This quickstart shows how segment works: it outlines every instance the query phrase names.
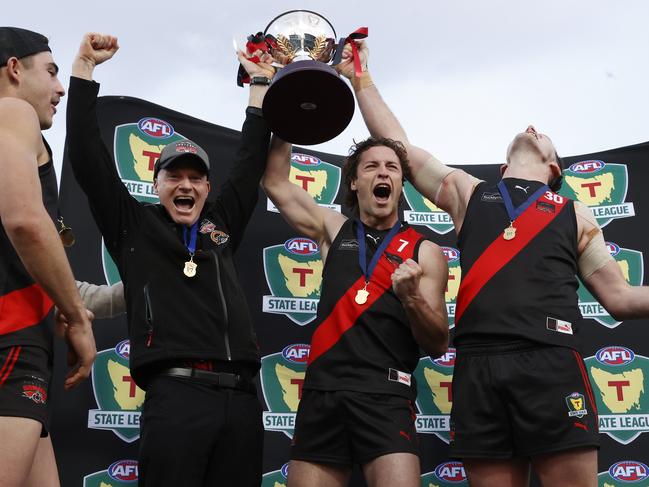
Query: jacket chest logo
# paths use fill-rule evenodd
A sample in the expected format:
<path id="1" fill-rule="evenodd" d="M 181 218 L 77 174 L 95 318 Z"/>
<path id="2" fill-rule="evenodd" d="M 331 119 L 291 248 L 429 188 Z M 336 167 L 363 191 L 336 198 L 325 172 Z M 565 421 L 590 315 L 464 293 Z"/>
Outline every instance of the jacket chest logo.
<path id="1" fill-rule="evenodd" d="M 215 244 L 220 246 L 228 242 L 230 237 L 227 233 L 217 229 L 214 223 L 207 219 L 202 219 L 199 231 L 202 234 L 209 234 L 211 239 Z"/>

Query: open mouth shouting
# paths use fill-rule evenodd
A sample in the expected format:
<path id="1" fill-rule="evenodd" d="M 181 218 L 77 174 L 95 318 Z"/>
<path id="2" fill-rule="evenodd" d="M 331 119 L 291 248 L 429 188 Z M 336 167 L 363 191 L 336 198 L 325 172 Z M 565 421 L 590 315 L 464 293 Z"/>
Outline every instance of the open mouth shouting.
<path id="1" fill-rule="evenodd" d="M 195 205 L 195 201 L 193 197 L 184 195 L 174 198 L 173 202 L 174 206 L 179 213 L 189 213 L 193 210 Z"/>
<path id="2" fill-rule="evenodd" d="M 380 203 L 388 203 L 392 190 L 392 188 L 386 183 L 378 183 L 373 189 L 373 194 L 376 200 Z"/>

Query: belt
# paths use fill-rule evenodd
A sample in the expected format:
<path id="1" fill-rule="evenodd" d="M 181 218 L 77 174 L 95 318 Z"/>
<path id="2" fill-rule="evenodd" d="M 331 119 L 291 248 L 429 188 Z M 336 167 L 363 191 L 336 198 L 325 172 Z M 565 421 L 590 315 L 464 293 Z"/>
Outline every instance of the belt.
<path id="1" fill-rule="evenodd" d="M 175 367 L 160 370 L 159 374 L 174 377 L 201 380 L 220 387 L 238 389 L 250 392 L 255 392 L 255 388 L 252 382 L 237 374 L 209 371 L 195 368 Z"/>

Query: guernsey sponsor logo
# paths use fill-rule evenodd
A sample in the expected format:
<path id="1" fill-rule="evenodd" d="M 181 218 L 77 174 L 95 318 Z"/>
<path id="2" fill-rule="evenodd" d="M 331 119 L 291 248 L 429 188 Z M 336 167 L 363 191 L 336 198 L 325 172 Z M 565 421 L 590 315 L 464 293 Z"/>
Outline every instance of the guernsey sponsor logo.
<path id="1" fill-rule="evenodd" d="M 601 227 L 605 226 L 614 219 L 631 217 L 635 216 L 634 205 L 630 202 L 625 202 L 628 186 L 627 166 L 623 164 L 609 163 L 599 160 L 584 160 L 573 164 L 563 172 L 564 182 L 560 194 L 579 201 L 589 206 Z"/>
<path id="2" fill-rule="evenodd" d="M 280 431 L 292 439 L 295 423 L 295 418 L 302 391 L 310 348 L 308 344 L 293 344 L 287 346 L 280 352 L 268 355 L 262 358 L 261 372 L 260 376 L 263 395 L 267 408 L 263 413 L 263 423 L 266 431 Z"/>
<path id="3" fill-rule="evenodd" d="M 302 326 L 314 320 L 320 295 L 323 265 L 317 243 L 307 238 L 293 238 L 288 240 L 282 245 L 277 245 L 265 248 L 263 252 L 265 277 L 271 294 L 263 296 L 262 309 L 265 313 L 283 314 L 295 323 Z"/>
<path id="4" fill-rule="evenodd" d="M 422 225 L 427 227 L 439 234 L 445 234 L 451 231 L 454 227 L 451 217 L 432 202 L 420 194 L 411 183 L 406 182 L 403 187 L 405 199 L 412 210 L 404 210 L 404 218 L 410 225 Z"/>
<path id="5" fill-rule="evenodd" d="M 309 193 L 318 205 L 340 212 L 342 207 L 334 202 L 339 190 L 341 177 L 341 171 L 339 167 L 324 161 L 315 156 L 301 153 L 293 153 L 291 157 L 291 167 L 289 175 L 289 180 Z M 278 211 L 269 198 L 267 201 L 267 210 L 274 212 Z"/>
<path id="6" fill-rule="evenodd" d="M 608 250 L 619 266 L 625 279 L 630 285 L 637 286 L 642 285 L 643 281 L 644 271 L 643 254 L 638 251 L 621 247 L 617 244 L 612 242 L 606 242 Z M 613 318 L 580 281 L 578 291 L 579 305 L 580 311 L 583 317 L 592 319 L 609 328 L 615 328 L 621 323 Z"/>
<path id="7" fill-rule="evenodd" d="M 434 471 L 426 473 L 421 476 L 421 483 L 422 487 L 460 487 L 469 486 L 468 482 L 463 464 L 461 462 L 453 461 L 445 462 L 437 466 Z"/>
<path id="8" fill-rule="evenodd" d="M 137 485 L 138 477 L 138 462 L 135 460 L 128 459 L 117 461 L 110 465 L 107 469 L 90 474 L 85 476 L 83 480 L 83 487 L 115 487 L 124 486 L 133 487 Z"/>
<path id="9" fill-rule="evenodd" d="M 453 401 L 452 383 L 456 352 L 454 348 L 449 348 L 446 354 L 439 358 L 434 360 L 429 357 L 421 358 L 417 367 L 414 372 L 418 391 L 416 402 L 419 413 L 416 420 L 416 425 L 418 433 L 434 434 L 444 442 L 449 443 L 450 414 Z"/>
<path id="10" fill-rule="evenodd" d="M 145 394 L 135 383 L 130 374 L 129 365 L 130 341 L 124 340 L 112 348 L 104 350 L 98 353 L 92 369 L 92 382 L 95 399 L 99 408 L 90 410 L 88 416 L 88 427 L 92 429 L 110 430 L 121 439 L 126 442 L 131 443 L 139 438 L 140 417 Z"/>
<path id="11" fill-rule="evenodd" d="M 599 430 L 620 443 L 629 444 L 641 434 L 649 431 L 649 396 L 647 392 L 649 384 L 649 358 L 636 354 L 629 348 L 618 346 L 609 346 L 598 350 L 596 354 L 584 360 L 590 377 L 599 416 Z"/>

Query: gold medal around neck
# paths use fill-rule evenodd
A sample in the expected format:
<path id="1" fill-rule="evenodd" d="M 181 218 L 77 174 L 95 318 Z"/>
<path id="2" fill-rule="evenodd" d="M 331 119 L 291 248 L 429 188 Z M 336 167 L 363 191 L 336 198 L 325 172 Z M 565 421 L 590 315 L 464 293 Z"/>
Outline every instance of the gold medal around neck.
<path id="1" fill-rule="evenodd" d="M 365 288 L 358 290 L 355 297 L 355 301 L 358 305 L 362 305 L 366 303 L 369 295 L 369 293 Z"/>
<path id="2" fill-rule="evenodd" d="M 190 261 L 185 262 L 183 272 L 185 276 L 190 277 L 190 278 L 195 276 L 196 274 L 197 264 L 193 262 L 194 261 L 190 259 Z"/>
<path id="3" fill-rule="evenodd" d="M 503 238 L 508 241 L 514 239 L 516 235 L 516 229 L 517 228 L 513 227 L 513 223 L 510 223 L 510 226 L 506 228 L 505 229 L 503 233 Z"/>

